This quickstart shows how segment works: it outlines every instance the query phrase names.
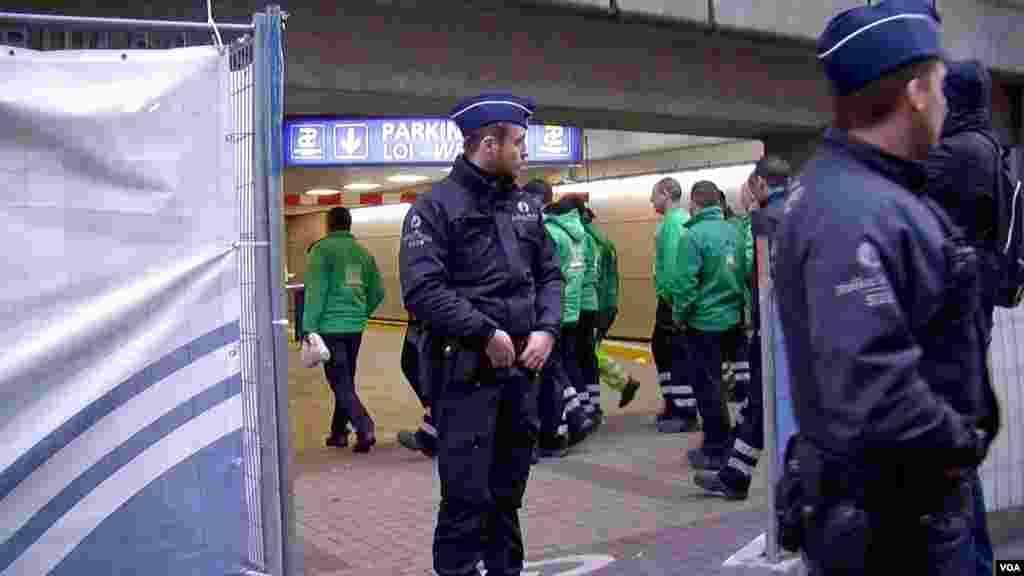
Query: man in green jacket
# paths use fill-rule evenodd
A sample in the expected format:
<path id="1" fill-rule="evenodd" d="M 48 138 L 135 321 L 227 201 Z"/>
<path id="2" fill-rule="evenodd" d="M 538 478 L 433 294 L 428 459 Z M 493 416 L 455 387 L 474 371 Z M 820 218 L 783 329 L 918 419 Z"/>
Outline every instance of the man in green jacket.
<path id="1" fill-rule="evenodd" d="M 585 234 L 574 207 L 568 199 L 552 204 L 553 192 L 549 184 L 541 180 L 535 180 L 525 185 L 524 190 L 546 206 L 543 217 L 546 231 L 556 246 L 563 278 L 561 332 L 549 357 L 542 370 L 542 384 L 538 399 L 541 428 L 538 451 L 541 458 L 566 456 L 569 444 L 579 441 L 592 424 L 584 423 L 584 413 L 578 395 L 575 381 L 579 376 L 576 346 L 582 284 L 584 268 L 582 240 Z"/>
<path id="2" fill-rule="evenodd" d="M 384 299 L 384 293 L 378 268 L 373 256 L 353 238 L 351 231 L 351 215 L 348 209 L 338 206 L 327 214 L 329 234 L 309 248 L 305 280 L 305 304 L 302 322 L 304 333 L 319 333 L 330 351 L 331 357 L 324 365 L 325 374 L 335 397 L 335 403 L 330 435 L 326 440 L 327 446 L 346 447 L 348 442 L 348 423 L 352 424 L 357 436 L 357 443 L 352 450 L 362 453 L 368 452 L 375 443 L 374 422 L 357 395 L 355 387 L 356 363 L 362 337 L 368 318 Z"/>
<path id="3" fill-rule="evenodd" d="M 684 225 L 689 218 L 689 213 L 681 206 L 682 194 L 681 186 L 675 179 L 668 177 L 657 182 L 653 188 L 650 200 L 656 212 L 664 216 L 656 228 L 655 239 L 656 247 L 654 277 L 657 306 L 655 323 L 651 344 L 659 384 L 661 388 L 665 407 L 656 420 L 658 431 L 665 433 L 677 433 L 697 429 L 697 403 L 692 385 L 689 385 L 686 371 L 687 359 L 685 354 L 673 353 L 673 335 L 676 331 L 672 316 L 672 284 L 675 280 L 675 270 L 678 266 L 677 256 Z"/>
<path id="4" fill-rule="evenodd" d="M 677 280 L 671 284 L 672 292 L 673 320 L 679 330 L 674 339 L 676 350 L 688 349 L 691 369 L 690 381 L 695 389 L 704 432 L 703 446 L 688 453 L 691 465 L 697 469 L 721 468 L 724 464 L 729 438 L 729 417 L 721 385 L 722 346 L 724 335 L 739 322 L 743 307 L 742 274 L 744 266 L 741 242 L 736 228 L 725 221 L 719 201 L 719 190 L 711 181 L 699 181 L 692 187 L 690 200 L 693 217 L 686 224 L 677 256 Z"/>
<path id="5" fill-rule="evenodd" d="M 595 320 L 595 348 L 598 365 L 598 377 L 601 383 L 620 393 L 619 408 L 625 407 L 633 400 L 639 387 L 639 382 L 627 373 L 623 367 L 610 356 L 601 350 L 600 344 L 606 337 L 617 315 L 618 306 L 619 281 L 616 246 L 594 222 L 595 218 L 594 212 L 588 207 L 584 212 L 584 226 L 588 233 L 594 240 L 597 248 L 598 280 L 597 288 L 598 302 L 598 309 Z"/>

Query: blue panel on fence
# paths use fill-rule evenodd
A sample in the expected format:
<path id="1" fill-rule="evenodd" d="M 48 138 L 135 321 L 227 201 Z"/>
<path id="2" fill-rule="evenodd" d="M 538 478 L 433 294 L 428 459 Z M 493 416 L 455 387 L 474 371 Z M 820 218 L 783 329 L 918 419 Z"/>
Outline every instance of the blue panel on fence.
<path id="1" fill-rule="evenodd" d="M 55 576 L 75 576 L 83 574 L 146 574 L 152 576 L 189 574 L 227 574 L 238 569 L 244 560 L 246 548 L 244 498 L 241 469 L 234 464 L 241 458 L 241 432 L 237 431 L 220 439 L 172 468 L 164 475 L 151 483 L 108 517 L 67 556 L 51 574 Z"/>
<path id="2" fill-rule="evenodd" d="M 777 430 L 776 436 L 777 440 L 776 469 L 781 475 L 782 465 L 786 447 L 789 440 L 798 430 L 792 406 L 791 381 L 785 347 L 785 341 L 779 316 L 777 304 L 771 310 L 775 348 L 773 352 L 774 356 L 776 401 L 775 411 Z"/>
<path id="3" fill-rule="evenodd" d="M 428 165 L 449 166 L 462 151 L 463 136 L 453 121 L 442 118 L 290 118 L 285 121 L 286 160 L 289 165 L 321 166 L 336 165 Z M 581 161 L 580 128 L 554 125 L 531 125 L 527 135 L 528 161 L 533 164 L 575 164 Z"/>

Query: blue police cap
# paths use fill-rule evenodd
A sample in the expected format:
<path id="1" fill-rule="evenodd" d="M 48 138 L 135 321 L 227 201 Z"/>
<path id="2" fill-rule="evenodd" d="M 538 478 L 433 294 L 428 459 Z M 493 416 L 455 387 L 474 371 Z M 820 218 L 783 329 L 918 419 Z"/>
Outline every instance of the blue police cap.
<path id="1" fill-rule="evenodd" d="M 477 96 L 460 101 L 451 112 L 450 117 L 464 134 L 487 125 L 502 122 L 516 124 L 528 129 L 528 120 L 532 115 L 535 109 L 535 104 L 531 99 L 518 97 L 507 93 L 484 93 Z"/>
<path id="2" fill-rule="evenodd" d="M 921 0 L 885 0 L 877 5 L 856 7 L 840 13 L 831 20 L 817 42 L 817 56 L 824 64 L 825 71 L 836 93 L 840 95 L 850 94 L 902 66 L 930 58 L 944 58 L 939 28 L 941 20 L 932 3 Z"/>

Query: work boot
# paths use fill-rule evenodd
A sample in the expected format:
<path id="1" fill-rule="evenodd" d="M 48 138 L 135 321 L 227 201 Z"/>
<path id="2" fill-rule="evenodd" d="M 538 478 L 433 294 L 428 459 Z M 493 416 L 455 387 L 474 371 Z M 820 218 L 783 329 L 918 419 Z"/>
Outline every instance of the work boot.
<path id="1" fill-rule="evenodd" d="M 574 432 L 570 430 L 570 436 L 568 442 L 568 446 L 574 446 L 578 444 L 588 437 L 595 429 L 595 422 L 590 417 L 585 417 L 579 429 Z"/>
<path id="2" fill-rule="evenodd" d="M 557 437 L 559 438 L 553 443 L 543 445 L 539 445 L 536 454 L 541 458 L 562 458 L 568 455 L 569 451 L 568 444 L 568 439 L 565 435 Z"/>
<path id="3" fill-rule="evenodd" d="M 369 453 L 371 449 L 376 443 L 376 439 L 374 435 L 367 436 L 361 436 L 357 437 L 357 441 L 353 448 L 353 452 L 358 453 Z"/>
<path id="4" fill-rule="evenodd" d="M 685 418 L 673 413 L 662 412 L 657 415 L 656 420 L 656 426 L 659 432 L 667 434 L 684 433 L 696 431 L 700 428 L 696 419 Z"/>
<path id="5" fill-rule="evenodd" d="M 720 455 L 710 455 L 698 448 L 699 449 L 692 449 L 687 452 L 687 458 L 692 468 L 699 470 L 709 470 L 717 472 L 725 466 L 726 460 L 724 456 Z"/>
<path id="6" fill-rule="evenodd" d="M 639 381 L 630 376 L 621 394 L 618 406 L 621 408 L 625 407 L 633 401 L 640 385 Z"/>
<path id="7" fill-rule="evenodd" d="M 414 433 L 406 430 L 401 430 L 397 436 L 398 442 L 404 447 L 410 450 L 420 452 L 429 458 L 434 458 L 436 454 L 436 447 L 433 438 L 419 430 Z"/>
<path id="8" fill-rule="evenodd" d="M 343 436 L 328 436 L 325 441 L 325 445 L 329 447 L 344 448 L 348 446 L 348 440 L 347 435 Z"/>
<path id="9" fill-rule="evenodd" d="M 709 492 L 723 496 L 728 500 L 746 500 L 749 491 L 728 486 L 721 478 L 719 472 L 713 471 L 698 471 L 694 477 L 694 483 Z"/>

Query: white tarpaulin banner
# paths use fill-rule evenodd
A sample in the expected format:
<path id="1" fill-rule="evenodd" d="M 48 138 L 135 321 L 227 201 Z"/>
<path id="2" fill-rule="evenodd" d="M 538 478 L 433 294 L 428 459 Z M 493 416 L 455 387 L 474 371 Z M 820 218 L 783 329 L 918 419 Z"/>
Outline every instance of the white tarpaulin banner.
<path id="1" fill-rule="evenodd" d="M 0 245 L 4 251 L 0 333 L 0 575 L 144 573 L 148 574 L 227 573 L 245 553 L 245 520 L 241 470 L 241 381 L 238 355 L 240 302 L 236 249 L 240 211 L 232 184 L 232 147 L 225 137 L 230 128 L 227 56 L 210 47 L 152 51 L 76 51 L 38 52 L 4 47 L 0 65 Z"/>

